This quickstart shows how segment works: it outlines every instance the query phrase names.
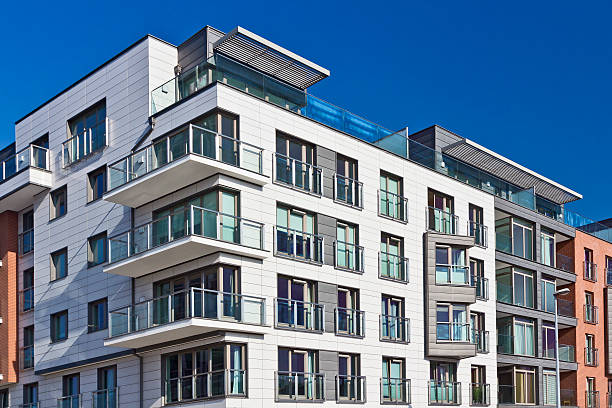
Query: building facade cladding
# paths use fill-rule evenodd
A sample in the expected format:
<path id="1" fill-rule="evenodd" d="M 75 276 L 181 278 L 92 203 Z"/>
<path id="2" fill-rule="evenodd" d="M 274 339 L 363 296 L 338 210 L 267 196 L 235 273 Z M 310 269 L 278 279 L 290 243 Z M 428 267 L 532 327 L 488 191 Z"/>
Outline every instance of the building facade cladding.
<path id="1" fill-rule="evenodd" d="M 495 301 L 497 265 L 514 262 L 495 250 L 495 222 L 501 214 L 518 214 L 534 222 L 536 235 L 543 224 L 570 239 L 574 230 L 393 154 L 222 83 L 215 83 L 157 114 L 151 128 L 151 92 L 174 76 L 177 64 L 187 69 L 212 53 L 211 44 L 222 35 L 208 27 L 177 48 L 148 36 L 15 124 L 17 152 L 47 133 L 52 187 L 36 196 L 17 212 L 0 214 L 10 227 L 0 232 L 3 279 L 8 275 L 7 294 L 0 285 L 0 339 L 2 343 L 0 392 L 7 389 L 10 407 L 28 403 L 28 384 L 36 384 L 39 407 L 57 406 L 57 399 L 76 391 L 84 404 L 99 404 L 100 368 L 115 366 L 119 406 L 159 407 L 167 404 L 171 383 L 164 383 L 167 355 L 222 344 L 244 345 L 244 395 L 213 399 L 214 406 L 267 407 L 278 403 L 279 350 L 317 351 L 317 370 L 325 376 L 322 397 L 305 399 L 318 406 L 336 404 L 340 355 L 359 356 L 352 373 L 366 378 L 359 393 L 367 407 L 381 404 L 383 360 L 402 361 L 401 377 L 410 380 L 408 390 L 413 407 L 449 403 L 466 408 L 474 403 L 474 381 L 485 383 L 488 396 L 481 401 L 496 407 L 498 372 L 496 325 L 502 305 Z M 185 180 L 167 178 L 179 165 L 162 167 L 147 176 L 164 194 L 138 197 L 143 203 L 131 208 L 105 199 L 89 200 L 88 174 L 128 156 L 136 145 L 143 147 L 212 112 L 222 112 L 235 118 L 237 139 L 263 149 L 261 160 L 263 178 L 221 166 L 191 184 L 179 184 Z M 264 324 L 250 325 L 225 321 L 190 319 L 122 335 L 92 330 L 89 303 L 106 298 L 108 312 L 160 296 L 160 282 L 218 265 L 238 268 L 238 293 L 265 299 Z M 223 189 L 239 195 L 235 210 L 240 217 L 263 224 L 263 248 L 256 249 L 199 241 L 185 251 L 182 241 L 151 250 L 134 260 L 97 264 L 90 262 L 89 238 L 105 232 L 110 237 L 157 219 L 165 209 L 214 189 Z M 317 164 L 322 168 L 322 195 L 310 194 L 277 182 L 274 155 L 280 133 L 313 145 Z M 316 230 L 323 238 L 321 263 L 312 263 L 281 256 L 275 235 L 279 205 L 312 214 Z M 325 306 L 320 330 L 308 331 L 279 328 L 275 297 L 279 297 L 278 276 L 313 283 L 313 299 Z M 67 121 L 103 100 L 106 109 L 108 146 L 67 167 L 62 164 L 62 144 L 67 138 Z M 468 256 L 483 262 L 484 277 L 488 280 L 489 300 L 474 296 L 469 288 L 438 285 L 434 252 L 436 245 L 468 248 Z M 489 332 L 487 352 L 477 352 L 465 341 L 457 349 L 438 338 L 437 304 L 456 304 L 482 316 L 481 328 Z M 359 206 L 348 206 L 336 201 L 334 176 L 339 161 L 347 158 L 356 163 L 358 179 L 363 185 L 363 199 Z M 365 312 L 361 336 L 337 336 L 338 290 L 351 289 L 358 293 L 358 308 Z M 407 223 L 379 216 L 381 173 L 397 176 L 407 203 Z M 336 268 L 338 224 L 355 226 L 357 244 L 363 248 L 362 273 Z M 446 236 L 428 232 L 432 189 L 453 199 L 452 213 L 459 218 L 455 229 Z M 388 235 L 399 239 L 407 265 L 405 279 L 381 279 L 381 238 Z M 401 342 L 383 337 L 381 302 L 390 298 L 401 300 L 402 316 L 410 320 Z M 482 209 L 482 223 L 489 232 L 488 246 L 476 245 L 468 233 L 471 205 Z M 18 234 L 27 232 L 23 216 L 33 209 L 34 250 L 17 257 Z M 66 186 L 66 215 L 50 220 L 50 193 Z M 34 268 L 33 310 L 23 311 L 23 300 L 16 304 L 17 292 L 27 287 L 24 275 Z M 23 367 L 24 329 L 34 325 L 33 347 L 34 369 Z M 56 330 L 51 316 L 67 310 L 67 338 L 52 343 L 50 333 Z M 67 276 L 52 280 L 52 253 L 66 248 Z M 534 264 L 539 289 L 540 275 L 544 273 L 574 284 L 564 272 Z M 447 362 L 454 368 L 447 380 L 460 386 L 433 383 Z M 77 391 L 68 388 L 66 375 L 80 374 Z M 146 258 L 161 254 L 164 267 L 148 266 Z M 550 361 L 536 357 L 532 365 L 549 368 Z M 398 397 L 399 388 L 390 388 L 385 395 Z M 121 188 L 137 189 L 138 180 Z M 541 402 L 542 376 L 537 383 Z M 474 380 L 474 369 L 484 376 Z M 538 317 L 538 326 L 550 316 Z"/>

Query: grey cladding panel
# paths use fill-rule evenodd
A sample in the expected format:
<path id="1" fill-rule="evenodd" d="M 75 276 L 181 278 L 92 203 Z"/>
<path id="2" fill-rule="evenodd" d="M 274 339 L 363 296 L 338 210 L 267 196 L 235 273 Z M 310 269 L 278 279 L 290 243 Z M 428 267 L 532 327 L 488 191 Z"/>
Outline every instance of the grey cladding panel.
<path id="1" fill-rule="evenodd" d="M 325 331 L 330 333 L 334 333 L 334 328 L 335 318 L 334 311 L 337 306 L 337 285 L 323 282 L 318 282 L 318 303 L 325 305 L 325 314 L 324 318 L 325 324 Z"/>
<path id="2" fill-rule="evenodd" d="M 319 353 L 319 368 L 320 372 L 325 374 L 325 399 L 328 401 L 335 401 L 335 377 L 338 372 L 338 352 L 332 351 L 321 350 Z"/>
<path id="3" fill-rule="evenodd" d="M 322 174 L 323 196 L 327 198 L 333 198 L 333 176 L 335 172 L 336 168 L 336 153 L 331 150 L 318 146 L 316 147 L 317 159 L 317 164 L 322 170 Z"/>
<path id="4" fill-rule="evenodd" d="M 206 59 L 207 42 L 206 39 L 206 28 L 197 33 L 178 47 L 178 64 L 182 66 L 183 71 L 190 69 L 199 63 Z"/>
<path id="5" fill-rule="evenodd" d="M 317 214 L 317 233 L 323 237 L 324 241 L 324 263 L 328 265 L 334 265 L 334 243 L 336 239 L 336 219 L 332 217 L 327 216 L 323 214 Z"/>

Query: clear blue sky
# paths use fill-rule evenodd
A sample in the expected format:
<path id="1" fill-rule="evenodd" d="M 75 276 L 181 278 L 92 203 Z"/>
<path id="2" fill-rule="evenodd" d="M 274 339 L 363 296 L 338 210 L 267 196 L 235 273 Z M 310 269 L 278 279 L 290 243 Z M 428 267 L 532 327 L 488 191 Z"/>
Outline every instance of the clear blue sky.
<path id="1" fill-rule="evenodd" d="M 392 129 L 408 126 L 411 132 L 437 123 L 583 194 L 586 198 L 568 207 L 594 219 L 612 218 L 612 182 L 610 178 L 612 137 L 612 35 L 609 28 L 612 6 L 611 2 L 524 1 L 508 2 L 486 1 L 401 1 L 394 5 L 383 2 L 313 2 L 189 2 L 123 1 L 98 2 L 78 1 L 32 3 L 26 1 L 4 2 L 0 20 L 4 57 L 0 66 L 3 96 L 0 103 L 0 146 L 5 146 L 15 138 L 13 122 L 148 32 L 177 45 L 207 24 L 227 32 L 239 24 L 331 70 L 331 77 L 314 86 L 310 92 Z"/>

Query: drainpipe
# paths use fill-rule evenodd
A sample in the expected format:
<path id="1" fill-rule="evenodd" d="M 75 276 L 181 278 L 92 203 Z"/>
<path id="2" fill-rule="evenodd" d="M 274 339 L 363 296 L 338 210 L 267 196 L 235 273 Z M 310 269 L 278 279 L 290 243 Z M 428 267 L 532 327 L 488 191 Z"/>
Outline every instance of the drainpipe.
<path id="1" fill-rule="evenodd" d="M 139 406 L 140 408 L 144 408 L 144 403 L 143 398 L 144 394 L 143 389 L 144 378 L 143 367 L 143 356 L 136 354 L 139 359 Z"/>

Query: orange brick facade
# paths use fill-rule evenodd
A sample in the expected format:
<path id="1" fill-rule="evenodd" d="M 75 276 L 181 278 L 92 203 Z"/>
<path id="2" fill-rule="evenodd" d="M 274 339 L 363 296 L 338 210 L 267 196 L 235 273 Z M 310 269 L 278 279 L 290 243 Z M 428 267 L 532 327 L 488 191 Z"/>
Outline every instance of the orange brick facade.
<path id="1" fill-rule="evenodd" d="M 571 293 L 563 298 L 574 301 L 577 323 L 577 327 L 560 331 L 559 343 L 574 345 L 576 351 L 577 371 L 561 375 L 561 388 L 576 390 L 578 406 L 586 406 L 586 383 L 588 377 L 595 378 L 596 384 L 596 389 L 599 393 L 599 405 L 605 407 L 608 387 L 608 379 L 606 375 L 607 353 L 606 341 L 607 337 L 605 320 L 606 275 L 605 270 L 606 256 L 612 257 L 612 244 L 577 230 L 575 239 L 564 242 L 560 245 L 559 252 L 574 258 L 576 277 L 576 283 L 570 286 Z M 594 335 L 595 345 L 598 351 L 598 363 L 595 367 L 585 365 L 585 336 L 588 334 Z M 587 291 L 594 294 L 594 304 L 597 308 L 598 324 L 585 323 L 585 299 Z M 584 270 L 585 248 L 593 251 L 593 261 L 597 266 L 597 282 L 586 280 Z"/>
<path id="2" fill-rule="evenodd" d="M 17 277 L 18 247 L 18 218 L 17 213 L 8 211 L 0 214 L 0 255 L 2 262 L 0 269 L 0 316 L 2 320 L 0 327 L 0 373 L 4 376 L 0 384 L 17 383 L 19 364 L 18 355 L 19 351 L 18 342 L 18 281 Z"/>

